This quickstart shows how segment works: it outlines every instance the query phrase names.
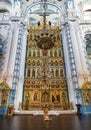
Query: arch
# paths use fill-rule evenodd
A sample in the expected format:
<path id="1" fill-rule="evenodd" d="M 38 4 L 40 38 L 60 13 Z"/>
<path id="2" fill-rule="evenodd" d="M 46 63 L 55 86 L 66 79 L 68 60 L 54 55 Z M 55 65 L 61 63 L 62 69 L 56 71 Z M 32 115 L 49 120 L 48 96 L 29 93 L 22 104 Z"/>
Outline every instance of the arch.
<path id="1" fill-rule="evenodd" d="M 47 22 L 51 21 L 52 25 L 56 25 L 60 26 L 60 22 L 62 19 L 62 22 L 64 18 L 63 14 L 64 14 L 63 8 L 55 3 L 50 2 L 46 2 L 46 15 L 48 19 L 46 20 Z M 43 6 L 44 2 L 37 2 L 39 3 L 35 3 L 28 5 L 26 9 L 25 8 L 25 13 L 26 17 L 28 17 L 31 24 L 31 25 L 35 26 L 40 19 L 41 21 L 41 16 L 43 16 Z M 61 16 L 61 20 L 60 18 Z"/>
<path id="2" fill-rule="evenodd" d="M 27 13 L 29 9 L 37 5 L 44 4 L 44 2 L 37 2 L 39 3 L 34 3 L 30 5 L 27 7 L 26 12 Z M 46 4 L 51 5 L 55 7 L 61 12 L 62 12 L 61 6 L 60 8 L 56 3 L 46 2 Z"/>

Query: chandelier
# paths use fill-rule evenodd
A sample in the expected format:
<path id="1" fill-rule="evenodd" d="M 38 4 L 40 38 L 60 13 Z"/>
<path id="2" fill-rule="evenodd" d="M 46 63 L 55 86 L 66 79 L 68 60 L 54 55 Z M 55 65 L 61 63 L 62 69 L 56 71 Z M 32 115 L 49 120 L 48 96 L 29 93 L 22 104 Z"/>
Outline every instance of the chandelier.
<path id="1" fill-rule="evenodd" d="M 42 17 L 43 15 L 43 25 L 41 29 L 40 26 L 40 21 L 38 21 L 38 28 L 35 33 L 34 38 L 36 42 L 38 47 L 41 49 L 46 49 L 44 50 L 51 49 L 53 46 L 54 48 L 54 46 L 56 39 L 56 35 L 52 27 L 51 28 L 51 24 L 50 20 L 48 25 L 46 22 L 46 15 L 47 17 L 46 12 L 46 5 L 44 1 L 43 9 L 44 7 L 44 11 Z"/>
<path id="2" fill-rule="evenodd" d="M 47 24 L 46 19 L 46 15 L 47 17 L 46 12 L 46 4 L 44 1 L 43 7 L 44 11 L 42 15 L 43 17 L 43 23 L 42 26 L 39 20 L 37 24 L 37 29 L 36 27 L 34 34 L 34 39 L 36 43 L 38 48 L 42 49 L 42 63 L 40 69 L 41 70 L 38 74 L 38 75 L 37 79 L 38 78 L 41 80 L 44 87 L 45 89 L 47 85 L 48 86 L 50 79 L 50 78 L 54 77 L 52 76 L 52 72 L 49 68 L 47 61 L 48 53 L 48 49 L 49 49 L 53 48 L 56 42 L 56 37 L 55 28 L 53 28 L 53 25 L 52 27 L 50 20 Z"/>

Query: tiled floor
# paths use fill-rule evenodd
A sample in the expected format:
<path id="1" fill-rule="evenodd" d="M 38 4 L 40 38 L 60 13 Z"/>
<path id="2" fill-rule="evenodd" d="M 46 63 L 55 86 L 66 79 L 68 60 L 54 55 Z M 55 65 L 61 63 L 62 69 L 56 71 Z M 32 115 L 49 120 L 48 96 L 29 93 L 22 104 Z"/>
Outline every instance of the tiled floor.
<path id="1" fill-rule="evenodd" d="M 48 121 L 44 121 L 44 120 L 43 116 L 39 116 L 27 115 L 16 115 L 12 118 L 6 118 L 0 117 L 0 130 L 91 130 L 91 116 L 85 116 L 69 115 L 64 115 L 54 116 L 50 116 L 50 120 Z"/>

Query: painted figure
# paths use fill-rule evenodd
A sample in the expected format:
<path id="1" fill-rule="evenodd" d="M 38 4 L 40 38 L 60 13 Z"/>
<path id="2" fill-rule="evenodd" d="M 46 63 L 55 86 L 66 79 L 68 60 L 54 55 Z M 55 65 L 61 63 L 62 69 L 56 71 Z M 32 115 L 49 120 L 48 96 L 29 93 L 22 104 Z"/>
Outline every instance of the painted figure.
<path id="1" fill-rule="evenodd" d="M 52 102 L 57 102 L 55 101 L 60 102 L 60 96 L 58 92 L 59 91 L 54 91 L 54 93 L 52 95 Z"/>
<path id="2" fill-rule="evenodd" d="M 32 100 L 37 101 L 38 101 L 38 92 L 36 90 L 34 94 L 34 99 Z"/>
<path id="3" fill-rule="evenodd" d="M 35 77 L 35 70 L 33 68 L 32 73 L 32 77 Z"/>
<path id="4" fill-rule="evenodd" d="M 27 76 L 30 77 L 30 69 L 28 69 L 27 72 Z"/>

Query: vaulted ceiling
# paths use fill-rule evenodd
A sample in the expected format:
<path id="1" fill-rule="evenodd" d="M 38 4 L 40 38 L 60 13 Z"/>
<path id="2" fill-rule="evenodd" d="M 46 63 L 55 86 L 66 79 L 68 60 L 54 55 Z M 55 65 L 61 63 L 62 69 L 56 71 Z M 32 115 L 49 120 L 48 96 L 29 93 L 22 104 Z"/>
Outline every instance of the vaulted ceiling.
<path id="1" fill-rule="evenodd" d="M 43 19 L 43 15 L 44 9 L 43 7 L 45 2 L 45 7 L 46 19 L 47 23 L 49 21 L 51 21 L 52 25 L 59 25 L 60 22 L 61 24 L 64 20 L 66 12 L 67 4 L 69 5 L 72 2 L 74 2 L 74 7 L 76 11 L 78 16 L 79 16 L 83 13 L 85 12 L 86 13 L 82 15 L 90 15 L 91 11 L 91 0 L 0 0 L 0 12 L 2 16 L 2 13 L 8 12 L 12 13 L 9 15 L 15 14 L 15 15 L 19 13 L 19 16 L 21 16 L 28 21 L 29 19 L 29 23 L 33 25 L 37 25 L 35 24 L 39 21 L 41 21 L 42 23 Z M 19 3 L 19 6 L 20 4 L 19 8 L 17 8 Z M 19 9 L 20 7 L 20 11 Z M 67 3 L 68 2 L 70 3 Z M 16 12 L 13 12 L 14 11 Z"/>
<path id="2" fill-rule="evenodd" d="M 40 21 L 42 22 L 43 20 L 43 16 L 44 10 L 45 10 L 46 16 L 47 22 L 50 21 L 52 21 L 50 22 L 54 25 L 59 25 L 60 22 L 60 18 L 63 19 L 64 11 L 65 13 L 64 8 L 64 0 L 23 0 L 23 5 L 25 6 L 26 4 L 26 9 L 25 14 L 28 15 L 28 16 L 30 20 L 30 22 L 32 25 L 36 25 L 37 22 Z M 45 5 L 45 9 L 44 8 L 44 3 Z"/>
<path id="3" fill-rule="evenodd" d="M 28 16 L 30 17 L 30 21 L 32 24 L 36 24 L 37 21 L 41 21 L 41 23 L 43 19 L 44 7 L 43 9 L 44 4 L 42 1 L 41 3 L 37 3 L 33 4 L 32 5 L 28 7 L 27 12 Z M 61 11 L 59 7 L 53 3 L 46 2 L 45 5 L 46 6 L 45 9 L 46 16 L 47 22 L 50 21 L 55 25 L 56 24 L 58 24 L 60 16 L 60 11 Z"/>

